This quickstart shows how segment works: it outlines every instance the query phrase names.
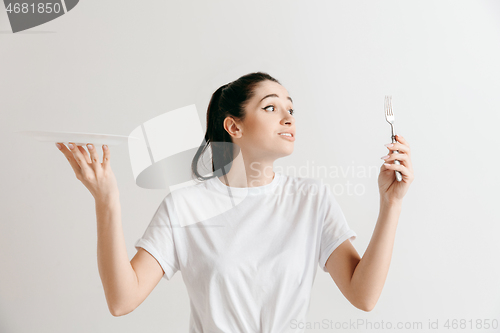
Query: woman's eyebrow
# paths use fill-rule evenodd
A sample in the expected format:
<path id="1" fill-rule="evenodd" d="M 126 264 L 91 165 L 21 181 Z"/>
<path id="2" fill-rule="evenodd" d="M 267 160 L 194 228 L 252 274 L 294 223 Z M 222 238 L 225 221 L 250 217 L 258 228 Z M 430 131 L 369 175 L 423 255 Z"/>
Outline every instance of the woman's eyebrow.
<path id="1" fill-rule="evenodd" d="M 270 94 L 268 95 L 267 95 L 261 99 L 261 101 L 259 103 L 266 98 L 271 97 L 278 97 L 278 98 L 280 97 L 276 94 Z M 293 104 L 293 99 L 292 101 L 291 97 L 288 96 L 287 99 L 289 99 Z"/>

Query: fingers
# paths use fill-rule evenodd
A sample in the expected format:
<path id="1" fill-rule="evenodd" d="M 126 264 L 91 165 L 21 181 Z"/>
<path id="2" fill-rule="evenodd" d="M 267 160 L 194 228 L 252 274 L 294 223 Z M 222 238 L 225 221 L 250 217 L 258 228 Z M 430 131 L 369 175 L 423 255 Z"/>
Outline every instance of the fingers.
<path id="1" fill-rule="evenodd" d="M 81 152 L 85 159 L 87 163 L 91 163 L 91 161 L 89 157 L 89 155 L 85 149 L 84 150 L 83 146 L 77 146 L 80 152 Z"/>
<path id="2" fill-rule="evenodd" d="M 391 147 L 386 147 L 391 151 L 397 150 L 401 153 L 404 153 L 410 155 L 411 155 L 411 152 L 410 147 L 408 143 L 404 138 L 399 135 L 396 135 L 396 138 L 397 142 L 393 143 L 393 146 Z"/>
<path id="3" fill-rule="evenodd" d="M 72 145 L 74 147 L 69 149 L 62 143 L 55 143 L 61 147 L 59 148 L 71 165 L 77 177 L 77 178 L 87 172 L 90 177 L 95 171 L 96 175 L 102 169 L 110 167 L 110 151 L 106 144 L 102 146 L 103 152 L 103 162 L 100 163 L 99 155 L 97 150 L 93 144 L 86 144 L 90 154 L 90 157 L 82 146 L 77 146 L 73 143 L 69 143 L 68 146 Z"/>
<path id="4" fill-rule="evenodd" d="M 90 177 L 94 174 L 86 159 L 82 153 L 79 148 L 77 148 L 76 144 L 70 142 L 68 145 L 73 156 L 76 161 L 80 167 L 82 175 Z"/>
<path id="5" fill-rule="evenodd" d="M 81 176 L 81 169 L 80 167 L 74 158 L 73 154 L 68 149 L 63 143 L 55 143 L 61 147 L 60 150 L 65 156 L 66 158 L 69 162 L 74 171 L 77 178 L 80 176 Z"/>
<path id="6" fill-rule="evenodd" d="M 400 171 L 404 179 L 413 180 L 413 175 L 412 171 L 405 166 L 401 164 L 402 165 L 394 164 L 383 164 L 384 171 L 385 170 L 393 170 Z"/>
<path id="7" fill-rule="evenodd" d="M 407 167 L 411 169 L 411 158 L 410 156 L 406 154 L 396 153 L 392 153 L 387 156 L 390 156 L 383 160 L 386 162 L 386 163 L 392 161 L 397 160 L 404 164 Z"/>
<path id="8" fill-rule="evenodd" d="M 408 161 L 408 156 L 407 154 L 395 153 L 391 153 L 387 155 L 385 155 L 389 157 L 382 159 L 386 162 L 393 161 L 393 160 L 397 160 L 405 162 Z"/>
<path id="9" fill-rule="evenodd" d="M 87 149 L 89 150 L 90 154 L 90 160 L 91 166 L 97 174 L 98 171 L 99 173 L 102 168 L 97 150 L 94 146 L 94 145 L 90 143 L 88 144 L 87 145 Z"/>
<path id="10" fill-rule="evenodd" d="M 103 169 L 106 169 L 110 167 L 110 151 L 108 146 L 107 145 L 103 145 L 102 147 L 103 151 L 103 160 L 102 165 Z"/>
<path id="11" fill-rule="evenodd" d="M 390 152 L 397 150 L 401 153 L 405 153 L 406 154 L 411 155 L 411 152 L 409 146 L 404 145 L 401 143 L 395 142 L 391 147 L 387 147 Z"/>
<path id="12" fill-rule="evenodd" d="M 409 146 L 408 142 L 404 139 L 405 138 L 400 135 L 398 133 L 396 136 L 396 140 L 401 143 L 406 145 Z"/>

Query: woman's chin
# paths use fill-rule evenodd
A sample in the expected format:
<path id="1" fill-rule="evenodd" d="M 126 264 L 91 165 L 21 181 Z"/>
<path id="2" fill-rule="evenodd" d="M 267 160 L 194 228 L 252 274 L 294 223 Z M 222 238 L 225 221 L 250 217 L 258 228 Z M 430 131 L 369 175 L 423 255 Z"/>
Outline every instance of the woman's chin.
<path id="1" fill-rule="evenodd" d="M 291 155 L 293 152 L 293 148 L 294 150 L 293 144 L 291 147 L 287 149 L 283 149 L 281 152 L 281 156 L 279 157 L 285 157 Z"/>

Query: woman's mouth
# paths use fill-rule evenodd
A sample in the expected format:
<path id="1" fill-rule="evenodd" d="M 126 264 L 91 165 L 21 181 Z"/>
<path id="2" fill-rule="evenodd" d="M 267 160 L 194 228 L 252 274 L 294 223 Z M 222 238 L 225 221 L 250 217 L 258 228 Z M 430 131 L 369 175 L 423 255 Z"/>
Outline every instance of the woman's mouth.
<path id="1" fill-rule="evenodd" d="M 279 136 L 287 140 L 291 141 L 295 141 L 295 137 L 290 133 L 282 132 L 284 133 L 278 133 Z"/>

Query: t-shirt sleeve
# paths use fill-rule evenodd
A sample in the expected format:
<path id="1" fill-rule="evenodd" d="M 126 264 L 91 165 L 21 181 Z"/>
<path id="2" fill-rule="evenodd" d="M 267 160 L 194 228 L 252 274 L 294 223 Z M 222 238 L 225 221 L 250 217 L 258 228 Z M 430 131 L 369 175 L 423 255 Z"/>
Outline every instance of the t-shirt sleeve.
<path id="1" fill-rule="evenodd" d="M 323 221 L 320 243 L 319 266 L 323 271 L 328 272 L 325 266 L 326 262 L 335 249 L 346 240 L 354 241 L 356 239 L 357 235 L 348 225 L 345 217 L 336 199 L 328 186 L 324 185 L 322 193 L 323 195 L 320 204 L 320 217 Z"/>
<path id="2" fill-rule="evenodd" d="M 178 269 L 179 271 L 179 263 L 175 245 L 171 219 L 168 209 L 167 198 L 162 201 L 145 231 L 143 235 L 135 244 L 135 249 L 143 248 L 153 256 L 161 266 L 164 272 L 163 277 L 169 281 Z"/>

